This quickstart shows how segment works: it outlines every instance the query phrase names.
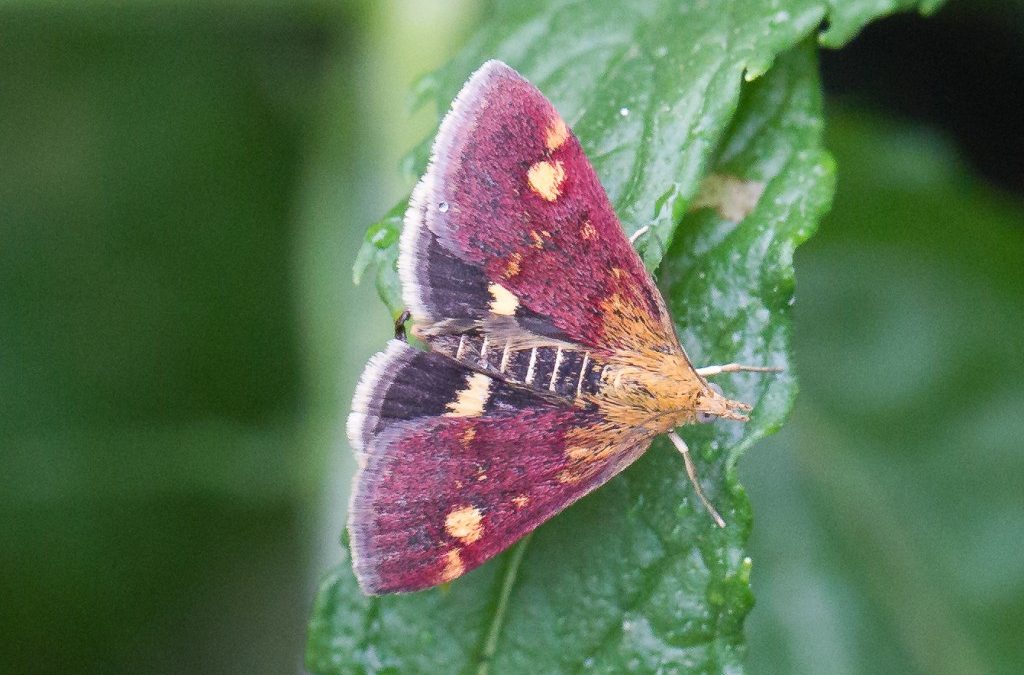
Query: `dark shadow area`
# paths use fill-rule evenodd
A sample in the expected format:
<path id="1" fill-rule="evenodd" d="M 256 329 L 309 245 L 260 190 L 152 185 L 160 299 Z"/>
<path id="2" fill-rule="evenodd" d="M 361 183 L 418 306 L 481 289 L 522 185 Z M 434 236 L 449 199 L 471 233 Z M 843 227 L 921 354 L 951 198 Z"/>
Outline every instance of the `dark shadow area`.
<path id="1" fill-rule="evenodd" d="M 1024 11 L 1011 9 L 1008 4 L 956 2 L 927 18 L 914 14 L 899 14 L 869 25 L 854 41 L 841 50 L 822 50 L 823 77 L 827 93 L 836 102 L 879 110 L 892 117 L 902 117 L 937 127 L 955 139 L 971 166 L 997 186 L 1024 195 L 1024 51 L 1020 46 L 1024 38 Z"/>

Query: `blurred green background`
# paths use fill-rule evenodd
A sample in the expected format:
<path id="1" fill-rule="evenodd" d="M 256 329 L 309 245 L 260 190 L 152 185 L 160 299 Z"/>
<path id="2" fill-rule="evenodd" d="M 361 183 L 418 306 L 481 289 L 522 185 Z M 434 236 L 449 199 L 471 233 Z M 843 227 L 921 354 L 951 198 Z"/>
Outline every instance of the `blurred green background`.
<path id="1" fill-rule="evenodd" d="M 433 130 L 436 111 L 409 112 L 408 94 L 416 76 L 440 65 L 457 49 L 485 8 L 473 2 L 88 2 L 71 5 L 42 1 L 5 2 L 0 8 L 0 661 L 11 672 L 298 672 L 316 579 L 335 559 L 352 461 L 342 433 L 349 395 L 364 361 L 389 337 L 389 318 L 370 285 L 351 286 L 351 267 L 364 229 L 407 191 L 413 179 L 397 170 L 404 153 Z M 829 100 L 828 145 L 840 165 L 835 208 L 797 258 L 796 364 L 803 390 L 788 426 L 744 456 L 740 470 L 756 511 L 751 550 L 758 603 L 748 622 L 750 672 L 1016 672 L 1024 657 L 1024 243 L 1023 12 L 1017 3 L 954 3 L 932 18 L 897 17 L 878 23 L 843 51 L 822 55 Z"/>

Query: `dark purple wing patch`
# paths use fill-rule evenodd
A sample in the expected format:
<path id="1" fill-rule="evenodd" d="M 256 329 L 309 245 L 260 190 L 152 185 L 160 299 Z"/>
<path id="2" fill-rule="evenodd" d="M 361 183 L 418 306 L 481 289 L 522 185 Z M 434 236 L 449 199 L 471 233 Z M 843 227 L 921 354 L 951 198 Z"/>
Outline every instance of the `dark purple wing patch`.
<path id="1" fill-rule="evenodd" d="M 372 357 L 365 369 L 356 390 L 347 424 L 348 437 L 362 464 L 374 438 L 392 425 L 425 417 L 462 415 L 468 417 L 497 412 L 512 412 L 547 402 L 539 394 L 527 388 L 519 388 L 469 369 L 441 353 L 418 350 L 399 340 L 391 340 L 385 350 Z"/>
<path id="2" fill-rule="evenodd" d="M 533 323 L 533 331 L 593 347 L 606 347 L 602 303 L 614 296 L 652 316 L 654 325 L 670 326 L 657 290 L 623 232 L 606 195 L 580 145 L 549 101 L 532 85 L 506 65 L 492 60 L 480 68 L 467 82 L 440 128 L 429 169 L 415 191 L 405 222 L 399 264 L 405 301 L 417 321 L 427 323 L 470 315 L 481 319 L 492 313 L 513 315 Z"/>

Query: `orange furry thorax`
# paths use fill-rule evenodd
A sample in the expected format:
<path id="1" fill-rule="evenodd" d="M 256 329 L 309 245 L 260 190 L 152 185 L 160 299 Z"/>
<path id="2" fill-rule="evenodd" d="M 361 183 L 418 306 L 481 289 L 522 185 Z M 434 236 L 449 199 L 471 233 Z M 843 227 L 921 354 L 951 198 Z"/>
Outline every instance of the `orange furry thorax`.
<path id="1" fill-rule="evenodd" d="M 640 352 L 619 353 L 612 358 L 602 380 L 602 387 L 597 404 L 608 412 L 609 417 L 630 426 L 642 426 L 656 434 L 663 433 L 676 427 L 694 421 L 699 399 L 713 393 L 694 371 L 682 352 L 665 354 L 652 350 L 645 350 Z"/>

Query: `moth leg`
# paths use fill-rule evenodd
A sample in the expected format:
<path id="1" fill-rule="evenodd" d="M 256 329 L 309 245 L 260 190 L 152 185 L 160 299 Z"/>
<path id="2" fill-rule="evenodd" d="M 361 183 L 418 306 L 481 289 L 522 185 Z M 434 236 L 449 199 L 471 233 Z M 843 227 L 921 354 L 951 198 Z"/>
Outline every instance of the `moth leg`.
<path id="1" fill-rule="evenodd" d="M 405 324 L 411 317 L 411 312 L 407 309 L 403 309 L 396 320 L 394 326 L 394 335 L 396 339 L 406 342 L 407 340 Z"/>
<path id="2" fill-rule="evenodd" d="M 715 522 L 718 526 L 723 528 L 727 525 L 724 520 L 706 497 L 700 485 L 698 475 L 687 445 L 674 431 L 670 431 L 667 435 L 682 455 L 688 476 L 694 488 L 697 495 Z"/>
<path id="3" fill-rule="evenodd" d="M 723 365 L 708 366 L 696 369 L 696 372 L 703 377 L 714 376 L 722 373 L 741 372 L 782 372 L 784 368 L 778 367 L 766 367 L 745 365 L 734 363 Z"/>

